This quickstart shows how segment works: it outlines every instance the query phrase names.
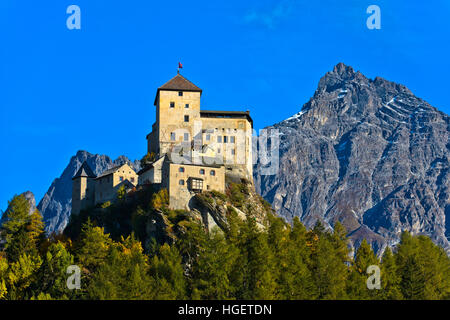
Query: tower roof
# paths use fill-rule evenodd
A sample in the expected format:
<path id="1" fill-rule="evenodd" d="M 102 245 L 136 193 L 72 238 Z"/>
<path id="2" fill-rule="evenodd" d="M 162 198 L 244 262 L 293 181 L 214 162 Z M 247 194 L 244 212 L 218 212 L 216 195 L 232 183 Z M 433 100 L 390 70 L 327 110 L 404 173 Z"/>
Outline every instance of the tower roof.
<path id="1" fill-rule="evenodd" d="M 175 91 L 185 91 L 198 92 L 202 93 L 202 89 L 201 89 L 180 74 L 178 73 L 177 75 L 161 86 L 157 89 L 157 93 L 155 99 L 155 103 L 154 103 L 156 106 L 157 99 L 159 95 L 160 90 Z"/>
<path id="2" fill-rule="evenodd" d="M 85 160 L 82 165 L 72 179 L 78 178 L 80 177 L 95 178 L 96 176 Z"/>

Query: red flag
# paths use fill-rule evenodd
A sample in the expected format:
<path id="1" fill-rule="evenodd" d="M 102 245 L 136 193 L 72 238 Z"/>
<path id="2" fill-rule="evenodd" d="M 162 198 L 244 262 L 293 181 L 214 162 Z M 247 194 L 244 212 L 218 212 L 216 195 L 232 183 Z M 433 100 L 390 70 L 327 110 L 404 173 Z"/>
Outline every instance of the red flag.
<path id="1" fill-rule="evenodd" d="M 180 61 L 178 64 L 178 68 L 182 68 L 183 67 Z"/>

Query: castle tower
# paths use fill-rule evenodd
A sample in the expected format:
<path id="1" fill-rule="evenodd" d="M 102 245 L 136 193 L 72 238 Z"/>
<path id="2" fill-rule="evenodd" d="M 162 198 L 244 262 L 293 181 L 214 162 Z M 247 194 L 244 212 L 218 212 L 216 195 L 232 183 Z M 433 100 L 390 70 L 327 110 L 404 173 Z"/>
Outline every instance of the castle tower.
<path id="1" fill-rule="evenodd" d="M 184 141 L 192 141 L 194 132 L 194 122 L 200 119 L 200 99 L 202 90 L 191 82 L 178 73 L 176 76 L 157 89 L 154 105 L 156 106 L 156 122 L 153 124 L 151 133 L 147 135 L 148 145 L 148 152 L 152 152 L 156 155 L 160 157 L 170 152 L 174 145 Z"/>
<path id="2" fill-rule="evenodd" d="M 77 172 L 72 179 L 72 213 L 77 214 L 82 210 L 94 205 L 95 201 L 95 187 L 94 185 L 96 176 L 92 170 L 89 166 L 86 161 L 85 161 Z"/>

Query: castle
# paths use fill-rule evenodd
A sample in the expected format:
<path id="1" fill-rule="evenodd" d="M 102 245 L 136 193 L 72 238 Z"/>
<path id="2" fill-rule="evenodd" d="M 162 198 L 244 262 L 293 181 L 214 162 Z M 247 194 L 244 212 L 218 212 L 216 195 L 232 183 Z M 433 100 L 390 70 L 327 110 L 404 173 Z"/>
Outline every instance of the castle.
<path id="1" fill-rule="evenodd" d="M 72 203 L 72 212 L 76 214 L 81 210 L 97 204 L 115 200 L 120 187 L 126 191 L 152 184 L 157 189 L 167 189 L 169 197 L 169 207 L 173 209 L 188 209 L 191 198 L 198 192 L 214 190 L 225 193 L 225 179 L 238 180 L 244 178 L 252 181 L 252 141 L 253 123 L 248 111 L 221 111 L 201 110 L 200 105 L 202 90 L 177 72 L 177 75 L 157 89 L 154 105 L 156 109 L 156 121 L 152 126 L 152 130 L 147 136 L 148 155 L 153 160 L 144 166 L 137 174 L 127 163 L 107 170 L 97 177 L 87 163 L 83 163 L 73 178 Z"/>

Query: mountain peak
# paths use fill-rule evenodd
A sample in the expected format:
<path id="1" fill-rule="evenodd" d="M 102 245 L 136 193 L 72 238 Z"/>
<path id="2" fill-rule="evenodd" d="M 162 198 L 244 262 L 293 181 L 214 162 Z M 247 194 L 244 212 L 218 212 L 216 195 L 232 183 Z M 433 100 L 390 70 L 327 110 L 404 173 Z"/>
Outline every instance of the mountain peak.
<path id="1" fill-rule="evenodd" d="M 344 82 L 355 80 L 359 82 L 364 82 L 369 80 L 362 74 L 359 71 L 355 72 L 353 68 L 341 62 L 334 66 L 333 70 L 326 73 L 320 80 L 318 86 L 318 93 L 324 90 L 328 92 L 332 91 L 339 87 L 341 87 Z"/>
<path id="2" fill-rule="evenodd" d="M 350 237 L 357 245 L 363 237 L 370 241 L 374 247 L 382 252 L 383 248 L 398 243 L 401 230 L 407 230 L 414 234 L 425 234 L 450 253 L 449 193 L 450 177 L 448 172 L 450 148 L 450 117 L 434 108 L 425 101 L 417 97 L 403 85 L 378 77 L 371 79 L 340 62 L 321 78 L 315 94 L 303 107 L 301 112 L 273 126 L 279 131 L 280 139 L 279 169 L 276 174 L 269 176 L 258 176 L 263 164 L 254 169 L 256 189 L 272 204 L 277 213 L 291 221 L 297 215 L 309 227 L 313 227 L 318 218 L 330 227 L 338 220 L 347 228 Z"/>

